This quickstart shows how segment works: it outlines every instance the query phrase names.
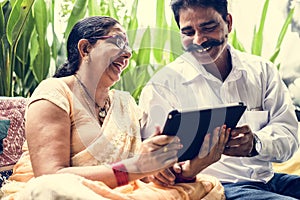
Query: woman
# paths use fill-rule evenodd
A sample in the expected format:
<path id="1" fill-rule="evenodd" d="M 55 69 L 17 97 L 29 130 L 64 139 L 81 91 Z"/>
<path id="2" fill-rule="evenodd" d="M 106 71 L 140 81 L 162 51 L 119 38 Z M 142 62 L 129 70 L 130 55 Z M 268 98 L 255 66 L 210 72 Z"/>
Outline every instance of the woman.
<path id="1" fill-rule="evenodd" d="M 43 81 L 36 89 L 29 101 L 26 116 L 26 137 L 27 141 L 24 145 L 24 153 L 14 168 L 14 172 L 7 184 L 2 187 L 5 198 L 14 199 L 56 199 L 60 198 L 75 199 L 144 199 L 148 197 L 152 199 L 199 199 L 211 190 L 211 184 L 207 189 L 201 181 L 176 185 L 163 188 L 152 183 L 145 183 L 139 180 L 171 166 L 177 161 L 177 152 L 182 146 L 178 138 L 162 135 L 159 128 L 149 139 L 141 142 L 139 121 L 142 115 L 130 93 L 109 89 L 113 84 L 120 79 L 121 72 L 125 69 L 131 56 L 131 52 L 124 29 L 114 18 L 97 16 L 82 19 L 73 28 L 67 41 L 68 61 L 62 68 L 58 70 L 54 77 Z M 223 196 L 222 188 L 216 180 L 212 179 L 215 191 L 213 195 Z M 221 146 L 225 143 L 225 129 L 221 130 Z"/>

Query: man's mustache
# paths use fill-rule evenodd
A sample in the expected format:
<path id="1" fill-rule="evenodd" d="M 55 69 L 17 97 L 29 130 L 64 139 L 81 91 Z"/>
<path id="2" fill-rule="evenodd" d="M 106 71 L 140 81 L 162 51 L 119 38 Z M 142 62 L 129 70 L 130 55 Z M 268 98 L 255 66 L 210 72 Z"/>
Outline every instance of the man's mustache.
<path id="1" fill-rule="evenodd" d="M 198 50 L 202 50 L 209 47 L 219 46 L 223 44 L 225 41 L 225 39 L 219 40 L 213 39 L 211 39 L 205 42 L 200 45 L 194 44 L 190 44 L 185 50 L 185 51 L 190 52 Z"/>

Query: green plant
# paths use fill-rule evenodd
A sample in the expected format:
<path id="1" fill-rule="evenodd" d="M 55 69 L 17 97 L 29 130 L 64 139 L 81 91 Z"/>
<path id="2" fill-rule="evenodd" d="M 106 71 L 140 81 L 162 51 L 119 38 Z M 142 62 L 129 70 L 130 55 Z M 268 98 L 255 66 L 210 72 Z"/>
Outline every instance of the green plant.
<path id="1" fill-rule="evenodd" d="M 174 19 L 172 19 L 170 26 L 167 22 L 165 14 L 165 1 L 156 0 L 156 23 L 155 27 L 140 28 L 139 21 L 144 19 L 137 19 L 137 13 L 138 5 L 143 1 L 133 0 L 132 9 L 128 10 L 125 5 L 123 0 L 64 0 L 63 2 L 43 0 L 5 0 L 0 3 L 0 80 L 0 96 L 30 96 L 35 87 L 44 79 L 51 75 L 49 69 L 59 67 L 66 58 L 65 42 L 74 24 L 80 19 L 86 16 L 103 15 L 111 16 L 117 19 L 127 30 L 130 44 L 134 49 L 133 54 L 128 67 L 122 74 L 121 80 L 113 87 L 117 89 L 129 91 L 137 101 L 142 89 L 152 75 L 177 57 L 182 54 L 179 31 Z M 266 0 L 264 6 L 260 25 L 258 31 L 254 30 L 252 49 L 253 54 L 260 55 L 263 43 L 263 31 L 269 0 Z M 280 51 L 280 47 L 295 9 L 291 10 L 279 35 L 277 45 L 273 55 L 270 59 L 274 63 Z M 231 35 L 231 42 L 233 46 L 245 52 L 245 49 L 234 31 Z M 61 26 L 57 22 L 57 17 L 63 18 L 66 25 L 65 30 L 61 38 L 54 27 Z M 57 16 L 56 9 L 59 2 L 62 8 L 62 13 Z"/>
<path id="2" fill-rule="evenodd" d="M 127 10 L 122 0 L 65 0 L 61 2 L 62 12 L 58 17 L 55 13 L 57 7 L 58 1 L 34 0 L 5 0 L 0 3 L 0 23 L 1 27 L 0 34 L 0 82 L 1 86 L 0 91 L 0 96 L 30 96 L 32 92 L 41 81 L 49 76 L 49 69 L 52 67 L 56 68 L 62 64 L 66 58 L 65 42 L 74 24 L 80 19 L 86 16 L 103 15 L 111 16 L 117 19 L 128 31 L 128 35 L 131 46 L 138 46 L 134 50 L 133 55 L 128 68 L 122 74 L 121 81 L 114 86 L 115 88 L 129 91 L 137 101 L 141 90 L 152 74 L 167 63 L 179 55 L 178 51 L 167 50 L 163 49 L 168 42 L 171 49 L 176 47 L 174 40 L 174 34 L 171 34 L 173 25 L 170 26 L 166 23 L 164 6 L 165 2 L 157 0 L 157 9 L 156 28 L 140 29 L 137 16 L 138 0 L 134 0 L 131 11 Z M 57 17 L 65 19 L 66 27 L 61 40 L 55 29 L 57 26 Z M 175 36 L 177 40 L 179 36 Z"/>
<path id="3" fill-rule="evenodd" d="M 263 36 L 266 18 L 270 0 L 266 0 L 264 4 L 262 12 L 259 27 L 257 31 L 255 25 L 254 30 L 251 51 L 252 54 L 261 56 L 262 52 L 263 44 L 264 41 Z M 277 58 L 279 54 L 281 49 L 281 45 L 288 29 L 288 27 L 291 23 L 293 17 L 294 9 L 295 8 L 292 8 L 289 13 L 283 25 L 279 34 L 274 52 L 272 55 L 269 59 L 271 62 L 275 63 L 276 59 Z M 234 47 L 239 50 L 244 52 L 246 51 L 243 45 L 240 41 L 237 36 L 236 30 L 235 29 L 231 35 L 231 42 Z M 277 66 L 278 70 L 280 67 L 280 63 L 278 63 Z"/>

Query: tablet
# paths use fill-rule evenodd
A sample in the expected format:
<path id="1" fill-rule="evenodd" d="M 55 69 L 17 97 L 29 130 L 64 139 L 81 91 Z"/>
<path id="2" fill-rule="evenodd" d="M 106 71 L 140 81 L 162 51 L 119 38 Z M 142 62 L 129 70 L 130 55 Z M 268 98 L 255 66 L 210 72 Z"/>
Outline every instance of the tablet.
<path id="1" fill-rule="evenodd" d="M 179 137 L 182 144 L 183 144 L 183 148 L 178 151 L 179 162 L 180 161 L 190 160 L 197 156 L 199 152 L 205 136 L 208 133 L 212 133 L 215 128 L 226 124 L 228 128 L 234 128 L 237 124 L 244 112 L 247 107 L 242 103 L 236 103 L 232 104 L 229 104 L 218 107 L 196 110 L 184 111 L 180 112 L 176 110 L 171 111 L 168 115 L 162 133 L 168 135 L 175 136 L 175 135 Z"/>

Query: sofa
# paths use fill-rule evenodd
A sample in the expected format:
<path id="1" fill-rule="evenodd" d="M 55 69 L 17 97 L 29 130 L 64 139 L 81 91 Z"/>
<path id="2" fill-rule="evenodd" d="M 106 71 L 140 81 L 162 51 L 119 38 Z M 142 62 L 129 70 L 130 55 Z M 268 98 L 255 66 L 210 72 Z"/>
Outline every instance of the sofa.
<path id="1" fill-rule="evenodd" d="M 22 153 L 22 146 L 25 140 L 25 131 L 24 127 L 25 123 L 24 118 L 25 113 L 26 103 L 28 99 L 23 97 L 0 97 L 0 122 L 9 120 L 10 122 L 7 133 L 6 137 L 1 141 L 3 145 L 3 151 L 0 155 L 0 188 L 3 181 L 11 175 L 13 167 L 16 163 L 20 157 Z M 300 148 L 296 153 L 291 159 L 286 162 L 273 164 L 275 172 L 278 172 L 294 174 L 300 175 Z M 298 130 L 299 139 L 300 137 L 300 130 Z"/>
<path id="2" fill-rule="evenodd" d="M 14 166 L 20 157 L 22 153 L 22 146 L 25 140 L 25 132 L 24 127 L 25 123 L 24 118 L 26 104 L 27 98 L 21 97 L 0 97 L 0 122 L 2 125 L 4 121 L 9 121 L 9 125 L 8 130 L 2 130 L 1 133 L 6 132 L 6 135 L 0 142 L 2 144 L 3 150 L 0 155 L 0 187 L 2 182 L 6 179 L 11 175 L 13 166 Z M 1 126 L 2 129 L 7 127 Z"/>

